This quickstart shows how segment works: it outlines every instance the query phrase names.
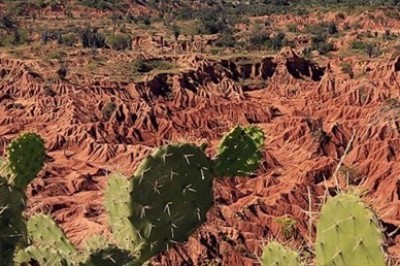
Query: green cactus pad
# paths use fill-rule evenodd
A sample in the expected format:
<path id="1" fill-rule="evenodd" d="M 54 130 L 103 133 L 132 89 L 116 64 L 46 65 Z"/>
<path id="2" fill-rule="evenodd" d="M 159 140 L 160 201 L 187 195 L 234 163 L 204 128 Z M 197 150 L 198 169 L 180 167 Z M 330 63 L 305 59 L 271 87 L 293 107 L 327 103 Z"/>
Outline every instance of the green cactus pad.
<path id="1" fill-rule="evenodd" d="M 108 246 L 108 247 L 101 249 L 91 251 L 89 256 L 86 261 L 80 264 L 82 266 L 110 266 L 114 265 L 119 266 L 124 266 L 133 265 L 135 259 L 131 256 L 129 251 L 123 250 L 113 246 Z"/>
<path id="2" fill-rule="evenodd" d="M 30 265 L 29 263 L 32 261 L 36 261 L 41 266 L 60 266 L 69 265 L 67 259 L 63 258 L 54 248 L 50 247 L 40 247 L 30 246 L 24 250 L 19 251 L 14 258 L 15 265 Z"/>
<path id="3" fill-rule="evenodd" d="M 379 222 L 371 210 L 362 202 L 357 194 L 353 193 L 341 193 L 335 197 L 328 199 L 322 208 L 319 221 L 317 225 L 316 252 L 318 265 L 343 265 L 385 266 L 385 256 L 382 247 L 385 238 L 379 228 Z"/>
<path id="4" fill-rule="evenodd" d="M 213 178 L 208 159 L 200 148 L 189 144 L 166 145 L 157 150 L 140 164 L 132 179 L 133 185 L 131 194 L 133 209 L 131 221 L 144 244 L 141 255 L 142 260 L 146 260 L 177 242 L 184 242 L 206 219 L 206 214 L 213 204 L 212 184 Z"/>
<path id="5" fill-rule="evenodd" d="M 238 126 L 225 135 L 222 139 L 218 147 L 218 153 L 213 163 L 213 168 L 215 175 L 219 177 L 226 176 L 247 176 L 253 172 L 258 168 L 263 156 L 262 149 L 265 138 L 261 129 L 251 126 L 244 128 Z"/>
<path id="6" fill-rule="evenodd" d="M 65 258 L 69 261 L 74 261 L 79 260 L 79 256 L 78 252 L 73 245 L 72 245 L 63 232 L 52 219 L 52 218 L 46 215 L 40 214 L 35 215 L 28 221 L 27 226 L 29 236 L 34 246 L 45 248 L 50 248 L 54 250 L 58 253 L 61 258 Z"/>
<path id="7" fill-rule="evenodd" d="M 262 266 L 300 266 L 301 264 L 299 261 L 299 257 L 297 253 L 296 252 L 286 248 L 279 243 L 278 243 L 274 241 L 269 243 L 266 247 L 264 247 L 262 255 Z"/>
<path id="8" fill-rule="evenodd" d="M 140 248 L 137 234 L 129 218 L 132 214 L 132 202 L 130 193 L 132 189 L 132 182 L 124 176 L 120 174 L 112 174 L 108 180 L 108 185 L 105 194 L 105 203 L 104 203 L 108 218 L 108 222 L 111 227 L 114 238 L 119 247 L 134 252 L 136 249 Z"/>
<path id="9" fill-rule="evenodd" d="M 11 185 L 23 191 L 29 183 L 35 178 L 42 168 L 44 163 L 45 155 L 44 141 L 37 134 L 31 133 L 25 133 L 20 136 L 16 139 L 12 141 L 8 148 L 8 161 L 9 167 L 12 173 L 12 180 L 7 180 Z"/>
<path id="10" fill-rule="evenodd" d="M 16 245 L 22 240 L 26 232 L 25 223 L 22 214 L 24 209 L 25 203 L 25 198 L 23 194 L 19 191 L 8 185 L 4 179 L 0 177 L 0 259 L 0 265 L 11 265 L 13 254 L 14 254 Z"/>

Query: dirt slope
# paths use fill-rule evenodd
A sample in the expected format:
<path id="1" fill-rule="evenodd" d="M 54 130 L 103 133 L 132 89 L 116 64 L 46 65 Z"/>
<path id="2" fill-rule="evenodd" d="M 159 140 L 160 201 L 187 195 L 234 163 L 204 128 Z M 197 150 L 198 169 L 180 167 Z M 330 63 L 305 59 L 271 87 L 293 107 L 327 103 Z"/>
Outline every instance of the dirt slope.
<path id="1" fill-rule="evenodd" d="M 0 58 L 0 150 L 19 132 L 28 129 L 38 131 L 45 138 L 48 157 L 45 170 L 29 189 L 28 214 L 43 211 L 51 213 L 70 239 L 79 246 L 90 233 L 108 235 L 109 231 L 102 203 L 102 195 L 109 172 L 117 171 L 130 174 L 144 156 L 157 146 L 165 143 L 184 140 L 193 141 L 204 139 L 215 145 L 223 132 L 237 124 L 253 123 L 262 127 L 267 137 L 264 153 L 265 159 L 261 168 L 252 178 L 232 178 L 215 181 L 215 207 L 209 212 L 207 223 L 184 244 L 154 258 L 154 265 L 203 265 L 210 261 L 227 265 L 256 265 L 264 241 L 272 237 L 285 240 L 276 219 L 286 214 L 297 221 L 296 237 L 292 244 L 296 247 L 308 242 L 309 210 L 317 211 L 326 187 L 334 194 L 335 179 L 332 175 L 350 140 L 354 137 L 351 148 L 336 176 L 340 187 L 345 185 L 347 176 L 350 183 L 357 184 L 368 190 L 366 196 L 389 232 L 400 225 L 398 178 L 400 171 L 400 138 L 400 103 L 390 98 L 398 98 L 400 92 L 399 59 L 379 64 L 370 63 L 364 78 L 352 80 L 337 72 L 338 62 L 321 65 L 302 59 L 289 50 L 273 58 L 266 58 L 258 63 L 243 65 L 230 61 L 211 61 L 198 56 L 180 58 L 191 67 L 179 74 L 159 74 L 134 84 L 87 80 L 79 77 L 72 77 L 67 81 L 46 82 L 46 74 L 40 65 Z M 399 253 L 400 237 L 395 232 L 388 241 L 390 254 L 395 258 Z M 108 102 L 115 102 L 117 109 L 108 120 L 103 117 L 101 110 Z M 263 81 L 264 87 L 254 89 L 243 85 L 247 79 Z"/>

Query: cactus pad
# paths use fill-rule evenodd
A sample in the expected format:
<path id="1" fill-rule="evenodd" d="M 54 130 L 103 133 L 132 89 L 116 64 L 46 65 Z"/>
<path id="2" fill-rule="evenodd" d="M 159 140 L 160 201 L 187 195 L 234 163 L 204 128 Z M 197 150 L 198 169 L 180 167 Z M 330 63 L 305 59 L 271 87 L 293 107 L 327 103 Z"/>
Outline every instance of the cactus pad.
<path id="1" fill-rule="evenodd" d="M 20 250 L 16 255 L 13 261 L 18 265 L 30 265 L 29 263 L 32 261 L 36 261 L 41 266 L 51 266 L 55 265 L 60 266 L 69 265 L 66 259 L 61 256 L 54 248 L 50 247 L 40 247 L 30 246 L 24 250 Z"/>
<path id="2" fill-rule="evenodd" d="M 265 138 L 263 132 L 259 128 L 250 126 L 245 128 L 237 127 L 232 130 L 223 137 L 218 147 L 218 152 L 217 156 L 213 162 L 213 169 L 215 174 L 220 177 L 223 176 L 247 176 L 256 170 L 259 166 L 263 155 L 261 150 L 263 146 Z"/>
<path id="3" fill-rule="evenodd" d="M 29 183 L 34 179 L 42 168 L 44 163 L 45 155 L 44 141 L 37 135 L 33 133 L 25 133 L 20 136 L 16 139 L 12 141 L 8 148 L 8 162 L 10 170 L 13 174 L 12 176 L 12 180 L 7 180 L 11 185 L 23 191 Z"/>
<path id="4" fill-rule="evenodd" d="M 114 238 L 119 247 L 128 250 L 133 251 L 139 247 L 138 242 L 138 237 L 136 232 L 129 219 L 132 214 L 132 203 L 130 193 L 132 189 L 132 182 L 124 176 L 120 174 L 114 174 L 109 177 L 107 188 L 105 192 L 105 201 L 104 205 L 108 215 L 108 222 L 111 227 Z"/>
<path id="5" fill-rule="evenodd" d="M 59 254 L 60 258 L 64 258 L 68 261 L 74 261 L 79 260 L 79 256 L 78 252 L 73 245 L 72 245 L 63 232 L 49 216 L 41 214 L 37 214 L 30 219 L 27 224 L 28 233 L 31 240 L 34 246 L 39 247 L 43 250 L 48 248 L 52 249 Z M 34 257 L 32 259 L 40 259 Z"/>
<path id="6" fill-rule="evenodd" d="M 140 164 L 132 179 L 132 211 L 131 222 L 136 229 L 144 246 L 140 257 L 144 260 L 164 250 L 174 243 L 186 241 L 189 236 L 205 221 L 207 212 L 211 207 L 213 202 L 212 185 L 213 178 L 208 159 L 200 148 L 189 144 L 166 145 L 157 150 Z"/>
<path id="7" fill-rule="evenodd" d="M 262 256 L 262 266 L 300 266 L 299 257 L 297 253 L 293 251 L 286 248 L 280 244 L 276 242 L 272 241 L 274 242 L 271 242 L 264 248 Z"/>
<path id="8" fill-rule="evenodd" d="M 20 191 L 13 188 L 9 186 L 5 180 L 0 177 L 0 259 L 0 265 L 11 265 L 12 259 L 16 246 L 20 240 L 22 236 L 24 236 L 26 231 L 25 224 L 22 214 L 23 212 L 25 203 L 24 196 Z"/>
<path id="9" fill-rule="evenodd" d="M 350 265 L 381 266 L 385 266 L 385 258 L 382 246 L 384 238 L 379 228 L 379 222 L 371 210 L 360 200 L 359 196 L 354 193 L 341 193 L 335 197 L 331 198 L 323 205 L 317 227 L 316 250 L 318 265 Z"/>

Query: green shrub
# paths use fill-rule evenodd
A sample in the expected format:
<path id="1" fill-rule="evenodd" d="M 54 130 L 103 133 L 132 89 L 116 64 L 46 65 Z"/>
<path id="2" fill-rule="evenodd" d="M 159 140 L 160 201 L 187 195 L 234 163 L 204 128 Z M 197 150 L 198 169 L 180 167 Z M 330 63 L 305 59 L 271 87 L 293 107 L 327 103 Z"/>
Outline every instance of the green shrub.
<path id="1" fill-rule="evenodd" d="M 251 46 L 255 46 L 259 48 L 257 49 L 261 49 L 261 45 L 262 46 L 266 45 L 270 38 L 269 34 L 263 30 L 261 25 L 256 25 L 253 29 L 249 36 L 249 42 Z"/>
<path id="2" fill-rule="evenodd" d="M 355 50 L 362 50 L 366 49 L 366 44 L 364 42 L 356 40 L 357 41 L 353 41 L 351 44 L 351 48 Z"/>
<path id="3" fill-rule="evenodd" d="M 61 35 L 61 43 L 59 44 L 65 45 L 71 47 L 76 46 L 74 45 L 78 43 L 78 39 L 77 36 L 73 33 L 68 33 L 64 35 Z"/>
<path id="4" fill-rule="evenodd" d="M 286 35 L 282 32 L 280 32 L 274 36 L 270 38 L 269 46 L 274 50 L 279 50 L 286 42 L 287 44 Z"/>
<path id="5" fill-rule="evenodd" d="M 216 46 L 219 47 L 235 47 L 237 43 L 234 37 L 232 32 L 228 31 L 229 32 L 223 32 L 219 38 L 215 43 Z"/>
<path id="6" fill-rule="evenodd" d="M 341 69 L 343 73 L 349 75 L 350 78 L 353 78 L 354 76 L 354 71 L 353 73 L 352 65 L 348 63 L 345 63 L 341 64 Z"/>
<path id="7" fill-rule="evenodd" d="M 312 51 L 313 50 L 317 50 L 321 55 L 325 55 L 330 52 L 334 50 L 334 47 L 332 43 L 328 43 L 326 40 L 326 36 L 324 35 L 316 35 L 311 38 L 312 43 L 311 46 Z"/>
<path id="8" fill-rule="evenodd" d="M 172 69 L 176 67 L 175 64 L 172 63 L 168 61 L 160 59 L 156 59 L 148 60 L 137 59 L 137 60 L 131 62 L 131 70 L 134 72 L 146 73 L 152 71 L 153 69 L 160 70 L 168 70 Z"/>
<path id="9" fill-rule="evenodd" d="M 334 35 L 334 34 L 338 33 L 338 29 L 337 28 L 336 23 L 332 22 L 328 25 L 328 32 L 330 35 Z"/>
<path id="10" fill-rule="evenodd" d="M 80 0 L 79 2 L 84 5 L 88 7 L 94 8 L 102 10 L 113 10 L 126 8 L 127 6 L 123 1 L 115 0 Z"/>
<path id="11" fill-rule="evenodd" d="M 118 34 L 114 34 L 107 37 L 106 41 L 108 45 L 110 45 L 111 48 L 115 50 L 122 50 L 131 49 L 132 47 L 132 39 L 130 36 L 130 35 L 120 33 Z"/>
<path id="12" fill-rule="evenodd" d="M 27 35 L 26 31 L 17 29 L 16 29 L 12 31 L 13 32 L 2 34 L 4 35 L 0 35 L 0 46 L 7 47 L 18 46 L 27 43 Z"/>
<path id="13" fill-rule="evenodd" d="M 106 40 L 103 34 L 100 33 L 96 30 L 98 29 L 92 29 L 89 27 L 88 26 L 81 34 L 81 41 L 84 48 L 104 48 L 106 45 Z"/>
<path id="14" fill-rule="evenodd" d="M 286 26 L 289 32 L 296 32 L 298 31 L 297 26 L 296 24 L 291 23 Z"/>
<path id="15" fill-rule="evenodd" d="M 110 119 L 112 115 L 115 111 L 117 107 L 115 103 L 113 102 L 108 102 L 107 104 L 103 106 L 102 110 L 101 110 L 103 118 L 106 120 L 108 120 Z"/>

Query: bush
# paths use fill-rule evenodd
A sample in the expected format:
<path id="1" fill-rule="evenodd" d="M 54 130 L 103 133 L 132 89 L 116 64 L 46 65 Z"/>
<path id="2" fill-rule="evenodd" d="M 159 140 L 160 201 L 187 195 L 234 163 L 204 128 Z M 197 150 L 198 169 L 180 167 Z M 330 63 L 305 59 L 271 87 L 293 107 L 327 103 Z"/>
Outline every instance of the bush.
<path id="1" fill-rule="evenodd" d="M 164 60 L 158 59 L 154 59 L 146 61 L 142 60 L 143 59 L 139 59 L 132 62 L 132 71 L 136 72 L 145 73 L 152 71 L 153 69 L 162 70 L 169 70 L 175 67 L 175 65 L 170 62 Z"/>
<path id="2" fill-rule="evenodd" d="M 275 50 L 279 50 L 284 44 L 286 41 L 286 35 L 282 32 L 280 32 L 271 38 L 270 39 L 270 47 Z"/>
<path id="3" fill-rule="evenodd" d="M 296 32 L 298 31 L 297 26 L 296 24 L 291 23 L 286 26 L 289 32 Z"/>
<path id="4" fill-rule="evenodd" d="M 7 14 L 0 16 L 0 28 L 3 28 L 9 30 L 14 30 L 18 28 L 17 24 L 14 20 L 14 19 L 11 15 Z"/>
<path id="5" fill-rule="evenodd" d="M 180 35 L 181 34 L 180 29 L 176 24 L 173 24 L 172 29 L 173 34 L 176 41 L 177 41 Z"/>
<path id="6" fill-rule="evenodd" d="M 352 65 L 348 63 L 344 63 L 341 65 L 341 69 L 343 73 L 349 75 L 350 78 L 353 78 L 354 77 L 354 73 L 352 67 Z"/>
<path id="7" fill-rule="evenodd" d="M 102 110 L 101 110 L 103 118 L 106 120 L 109 120 L 112 116 L 112 115 L 115 111 L 117 107 L 115 103 L 113 102 L 108 102 L 107 104 L 103 106 Z"/>
<path id="8" fill-rule="evenodd" d="M 75 45 L 78 41 L 78 40 L 77 36 L 73 33 L 68 33 L 64 35 L 60 35 L 59 44 L 64 45 L 71 47 L 75 46 Z"/>
<path id="9" fill-rule="evenodd" d="M 82 44 L 84 48 L 103 48 L 106 46 L 105 37 L 100 33 L 98 33 L 96 29 L 94 29 L 86 28 L 81 34 L 81 38 Z"/>
<path id="10" fill-rule="evenodd" d="M 216 46 L 219 47 L 235 47 L 236 45 L 237 44 L 232 32 L 228 31 L 227 32 L 223 32 L 220 37 L 215 43 Z"/>
<path id="11" fill-rule="evenodd" d="M 270 37 L 268 33 L 262 30 L 262 28 L 260 25 L 256 25 L 251 33 L 249 37 L 249 42 L 251 45 L 252 46 L 257 46 L 260 50 L 262 45 L 263 46 L 267 44 L 267 43 L 270 39 Z"/>
<path id="12" fill-rule="evenodd" d="M 126 4 L 123 3 L 123 1 L 115 0 L 80 0 L 80 2 L 84 5 L 88 7 L 94 8 L 102 10 L 111 10 L 122 9 L 127 7 Z"/>
<path id="13" fill-rule="evenodd" d="M 351 48 L 355 50 L 362 50 L 366 49 L 366 44 L 364 42 L 360 41 L 353 41 L 351 44 Z"/>
<path id="14" fill-rule="evenodd" d="M 321 55 L 325 55 L 331 51 L 335 50 L 333 44 L 329 43 L 327 43 L 326 38 L 326 36 L 322 35 L 316 35 L 312 37 L 312 41 L 311 48 L 313 50 L 317 50 Z"/>
<path id="15" fill-rule="evenodd" d="M 132 39 L 130 36 L 130 35 L 119 33 L 121 34 L 116 34 L 108 36 L 107 39 L 107 44 L 110 45 L 111 48 L 117 50 L 122 50 L 131 49 L 132 47 Z"/>
<path id="16" fill-rule="evenodd" d="M 331 35 L 333 35 L 339 32 L 338 31 L 336 24 L 337 23 L 331 22 L 328 27 L 328 33 Z"/>

